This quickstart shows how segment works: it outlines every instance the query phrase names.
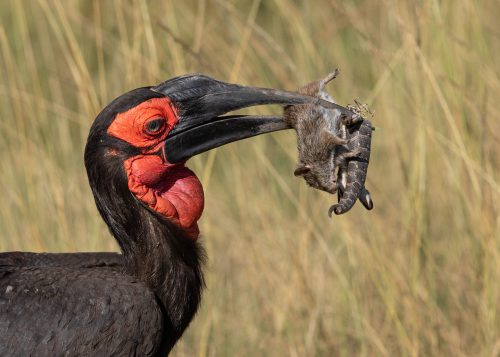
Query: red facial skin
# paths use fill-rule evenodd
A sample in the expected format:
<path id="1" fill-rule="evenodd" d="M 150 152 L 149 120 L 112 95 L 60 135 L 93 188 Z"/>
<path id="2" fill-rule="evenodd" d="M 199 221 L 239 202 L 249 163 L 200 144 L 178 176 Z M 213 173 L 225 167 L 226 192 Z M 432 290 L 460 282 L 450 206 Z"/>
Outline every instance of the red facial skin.
<path id="1" fill-rule="evenodd" d="M 130 158 L 123 163 L 128 179 L 128 187 L 135 196 L 158 213 L 164 216 L 187 233 L 190 238 L 196 240 L 199 235 L 197 221 L 201 216 L 204 206 L 204 195 L 202 185 L 194 173 L 182 164 L 170 164 L 157 155 L 158 150 L 163 149 L 164 141 L 169 132 L 177 122 L 178 118 L 174 107 L 168 98 L 152 98 L 125 112 L 118 114 L 108 129 L 108 134 L 128 142 L 141 150 L 141 154 Z M 148 123 L 161 118 L 165 120 L 152 131 L 148 129 Z"/>

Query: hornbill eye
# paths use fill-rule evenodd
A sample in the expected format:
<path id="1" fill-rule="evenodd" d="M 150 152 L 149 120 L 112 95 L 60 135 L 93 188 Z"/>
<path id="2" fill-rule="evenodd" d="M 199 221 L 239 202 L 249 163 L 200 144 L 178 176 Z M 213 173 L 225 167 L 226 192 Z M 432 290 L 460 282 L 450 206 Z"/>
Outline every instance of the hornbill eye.
<path id="1" fill-rule="evenodd" d="M 145 130 L 147 134 L 155 134 L 162 130 L 164 128 L 165 124 L 165 119 L 163 118 L 157 118 L 147 122 L 145 125 Z"/>

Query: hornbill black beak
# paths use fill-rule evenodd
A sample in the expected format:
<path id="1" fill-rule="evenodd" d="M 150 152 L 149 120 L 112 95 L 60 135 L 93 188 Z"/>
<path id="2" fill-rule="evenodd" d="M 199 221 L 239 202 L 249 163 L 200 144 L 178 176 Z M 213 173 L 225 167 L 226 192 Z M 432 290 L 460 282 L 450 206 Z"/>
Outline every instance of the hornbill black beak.
<path id="1" fill-rule="evenodd" d="M 172 102 L 177 110 L 179 120 L 169 133 L 165 141 L 165 158 L 170 164 L 181 163 L 193 156 L 228 143 L 261 134 L 291 128 L 284 120 L 282 116 L 222 115 L 235 110 L 258 105 L 271 104 L 289 105 L 304 104 L 314 104 L 337 110 L 349 117 L 355 115 L 351 111 L 336 104 L 317 98 L 286 91 L 272 89 L 244 86 L 222 82 L 203 75 L 195 74 L 176 77 L 150 89 L 168 97 Z"/>

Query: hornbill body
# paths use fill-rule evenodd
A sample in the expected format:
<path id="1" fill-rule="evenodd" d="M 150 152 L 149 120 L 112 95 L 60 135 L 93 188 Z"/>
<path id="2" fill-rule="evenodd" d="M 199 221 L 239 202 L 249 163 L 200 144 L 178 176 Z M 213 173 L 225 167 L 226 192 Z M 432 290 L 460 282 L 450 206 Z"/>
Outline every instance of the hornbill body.
<path id="1" fill-rule="evenodd" d="M 294 93 L 228 84 L 200 75 L 190 75 L 173 78 L 155 87 L 137 88 L 115 99 L 97 116 L 91 128 L 85 151 L 85 163 L 90 184 L 98 210 L 119 245 L 121 253 L 83 253 L 43 254 L 18 252 L 0 253 L 0 356 L 115 355 L 164 356 L 171 350 L 197 311 L 203 286 L 202 266 L 205 253 L 197 240 L 199 233 L 197 223 L 203 210 L 203 190 L 198 179 L 184 164 L 189 157 L 229 142 L 264 133 L 289 128 L 280 116 L 219 116 L 234 110 L 254 105 L 269 104 L 289 105 L 314 102 L 331 107 L 331 103 Z"/>

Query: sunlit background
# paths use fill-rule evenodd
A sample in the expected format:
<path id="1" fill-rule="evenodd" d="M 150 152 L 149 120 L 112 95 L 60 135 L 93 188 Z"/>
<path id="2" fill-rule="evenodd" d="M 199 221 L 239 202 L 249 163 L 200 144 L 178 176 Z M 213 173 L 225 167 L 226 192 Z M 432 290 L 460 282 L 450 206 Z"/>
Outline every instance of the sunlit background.
<path id="1" fill-rule="evenodd" d="M 0 251 L 117 251 L 116 245 L 95 208 L 83 164 L 83 150 L 90 125 L 101 108 L 123 92 L 189 72 L 201 72 L 225 81 L 292 90 L 339 67 L 342 73 L 328 89 L 340 104 L 364 101 L 375 111 L 372 158 L 367 183 L 375 203 L 374 211 L 366 211 L 359 203 L 347 214 L 329 219 L 326 212 L 336 197 L 311 189 L 293 175 L 297 156 L 294 131 L 276 133 L 231 144 L 195 158 L 188 163 L 205 186 L 206 206 L 201 222 L 202 240 L 208 252 L 207 287 L 200 311 L 173 352 L 174 356 L 353 356 L 500 356 L 500 137 L 500 40 L 499 3 L 494 0 L 421 1 L 365 0 L 298 1 L 294 0 L 119 1 L 5 0 L 0 3 Z M 255 109 L 253 113 L 280 113 L 277 107 Z"/>

